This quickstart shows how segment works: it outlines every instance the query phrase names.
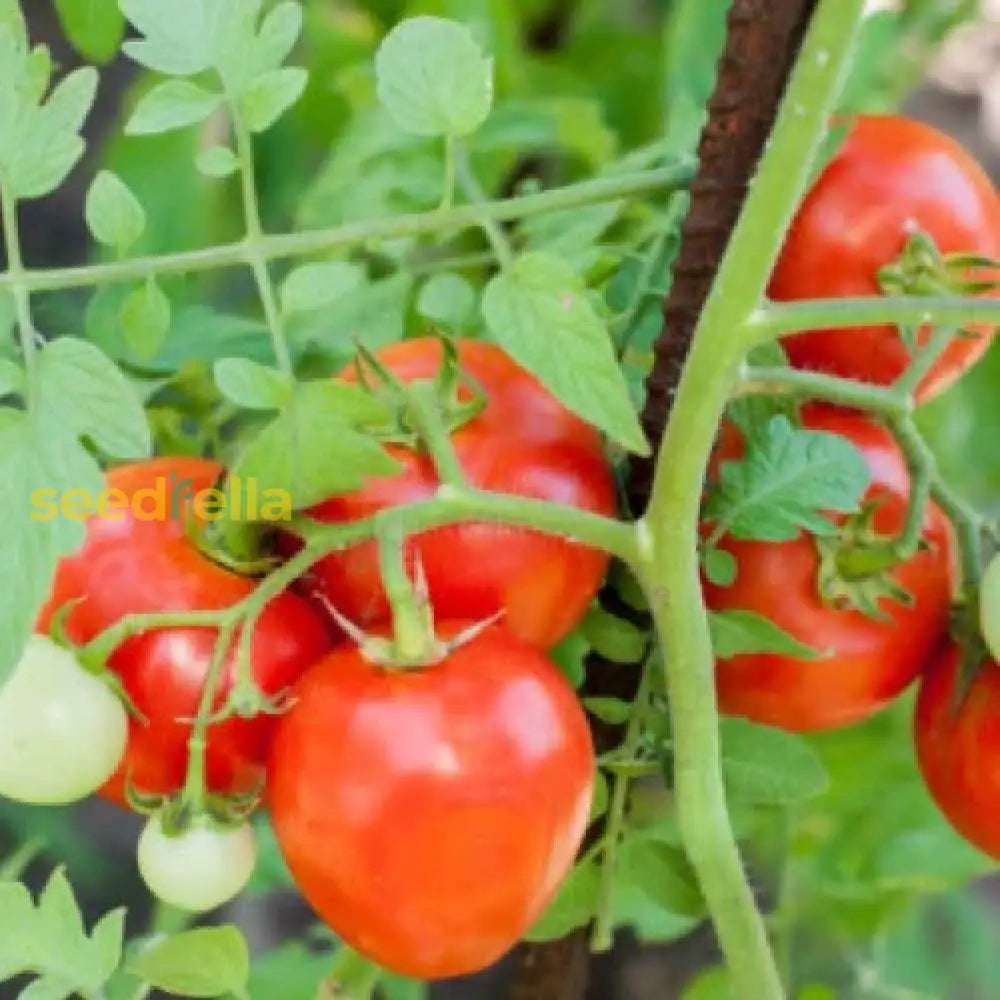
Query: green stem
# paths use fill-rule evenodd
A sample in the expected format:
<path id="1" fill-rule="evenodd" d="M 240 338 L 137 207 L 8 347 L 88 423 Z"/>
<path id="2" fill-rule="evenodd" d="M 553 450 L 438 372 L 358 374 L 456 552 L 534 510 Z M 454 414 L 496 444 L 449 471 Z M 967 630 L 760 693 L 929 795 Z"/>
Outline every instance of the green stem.
<path id="1" fill-rule="evenodd" d="M 427 664 L 429 651 L 435 646 L 432 621 L 426 600 L 421 601 L 406 569 L 405 556 L 406 534 L 395 509 L 381 512 L 375 516 L 375 529 L 381 578 L 392 614 L 394 658 L 402 665 Z"/>
<path id="2" fill-rule="evenodd" d="M 202 690 L 199 704 L 188 741 L 188 765 L 184 788 L 182 794 L 185 801 L 197 815 L 204 811 L 207 797 L 206 770 L 207 731 L 213 720 L 215 702 L 222 680 L 224 667 L 232 645 L 236 627 L 232 622 L 220 628 Z"/>
<path id="3" fill-rule="evenodd" d="M 977 599 L 983 572 L 983 547 L 982 543 L 983 519 L 981 515 L 952 489 L 940 476 L 936 476 L 931 487 L 931 496 L 938 504 L 955 527 L 958 538 L 962 567 L 963 591 L 971 599 Z"/>
<path id="4" fill-rule="evenodd" d="M 798 302 L 768 303 L 755 314 L 751 325 L 758 341 L 768 341 L 787 334 L 801 331 L 879 325 L 920 326 L 931 323 L 959 327 L 970 325 L 1000 326 L 1000 300 L 992 298 L 952 297 L 885 297 L 874 296 L 854 299 L 822 299 Z"/>
<path id="5" fill-rule="evenodd" d="M 337 949 L 329 976 L 320 983 L 317 994 L 317 1000 L 371 1000 L 377 985 L 383 974 L 381 968 L 346 945 L 342 944 Z"/>
<path id="6" fill-rule="evenodd" d="M 4 238 L 7 256 L 8 268 L 1 280 L 5 282 L 13 297 L 18 323 L 19 337 L 27 378 L 27 389 L 29 405 L 34 391 L 34 376 L 37 358 L 36 335 L 31 313 L 30 294 L 21 249 L 17 201 L 12 195 L 7 184 L 0 183 L 0 210 L 2 210 Z"/>
<path id="7" fill-rule="evenodd" d="M 850 59 L 851 48 L 863 14 L 864 0 L 824 0 L 815 14 L 758 175 L 731 240 L 701 320 L 676 393 L 671 418 L 661 444 L 649 507 L 640 525 L 640 579 L 648 596 L 658 633 L 666 645 L 666 665 L 676 762 L 676 793 L 680 831 L 703 890 L 734 984 L 734 995 L 762 1000 L 782 998 L 783 987 L 729 821 L 721 766 L 713 651 L 699 573 L 699 510 L 708 457 L 743 355 L 758 333 L 751 312 L 762 300 L 772 267 L 802 194 Z"/>
<path id="8" fill-rule="evenodd" d="M 459 184 L 463 192 L 479 215 L 477 222 L 485 234 L 499 261 L 502 268 L 506 269 L 512 264 L 515 254 L 510 239 L 487 208 L 489 202 L 472 168 L 466 148 L 459 145 L 455 151 L 455 167 Z"/>
<path id="9" fill-rule="evenodd" d="M 934 328 L 927 343 L 917 351 L 912 362 L 904 373 L 897 381 L 894 387 L 899 394 L 910 396 L 914 395 L 925 378 L 942 355 L 959 331 L 958 326 L 942 325 Z"/>
<path id="10" fill-rule="evenodd" d="M 880 414 L 884 416 L 907 415 L 912 411 L 912 402 L 894 388 L 886 388 L 864 382 L 813 372 L 781 367 L 744 366 L 739 384 L 735 389 L 734 395 L 788 395 L 801 399 L 820 399 L 846 407 Z"/>
<path id="11" fill-rule="evenodd" d="M 485 217 L 500 222 L 683 187 L 693 178 L 693 163 L 685 160 L 660 169 L 601 177 L 550 191 L 455 208 L 351 223 L 332 228 L 298 233 L 262 235 L 259 244 L 260 254 L 270 261 L 353 248 L 373 241 L 479 227 Z M 246 265 L 251 254 L 246 240 L 222 246 L 76 268 L 25 271 L 23 282 L 30 291 L 53 291 L 130 281 L 153 274 L 179 274 Z M 0 276 L 0 288 L 14 287 L 9 274 Z"/>
<path id="12" fill-rule="evenodd" d="M 443 212 L 453 208 L 455 198 L 457 149 L 458 141 L 455 136 L 448 134 L 444 139 L 445 152 L 444 161 L 445 168 L 444 181 L 444 186 L 440 208 Z"/>
<path id="13" fill-rule="evenodd" d="M 407 393 L 410 405 L 410 418 L 422 445 L 432 460 L 441 482 L 459 488 L 466 484 L 466 477 L 457 456 L 438 404 L 436 388 L 432 382 L 421 381 L 411 385 Z"/>
<path id="14" fill-rule="evenodd" d="M 183 611 L 125 615 L 114 624 L 103 631 L 80 649 L 80 655 L 89 663 L 106 664 L 111 655 L 126 641 L 150 630 L 172 628 L 211 628 L 216 629 L 236 620 L 239 606 L 221 611 Z"/>
<path id="15" fill-rule="evenodd" d="M 276 361 L 279 369 L 289 375 L 293 374 L 293 366 L 284 327 L 268 265 L 264 234 L 260 213 L 254 161 L 253 140 L 237 102 L 230 100 L 230 107 L 240 171 L 247 239 L 245 245 L 270 334 Z"/>
<path id="16" fill-rule="evenodd" d="M 624 823 L 631 777 L 622 771 L 614 775 L 612 792 L 604 833 L 600 843 L 602 858 L 601 882 L 591 941 L 591 951 L 598 953 L 610 951 L 613 945 L 614 914 L 613 909 L 617 870 L 617 860 Z M 622 747 L 623 756 L 628 759 L 635 755 L 643 734 L 643 722 L 651 687 L 653 672 L 650 656 L 644 662 L 640 684 L 626 730 Z"/>

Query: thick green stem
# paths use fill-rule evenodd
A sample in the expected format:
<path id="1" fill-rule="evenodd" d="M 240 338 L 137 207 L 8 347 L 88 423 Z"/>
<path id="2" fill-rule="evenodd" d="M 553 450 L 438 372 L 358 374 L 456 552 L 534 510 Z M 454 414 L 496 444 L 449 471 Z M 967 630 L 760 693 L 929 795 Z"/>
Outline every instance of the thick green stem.
<path id="1" fill-rule="evenodd" d="M 390 217 L 300 233 L 263 235 L 259 242 L 260 253 L 270 261 L 352 248 L 374 241 L 479 227 L 485 217 L 498 222 L 662 191 L 676 190 L 690 182 L 694 165 L 685 159 L 667 167 L 640 172 L 610 175 L 541 193 L 487 202 L 481 205 L 463 205 L 447 210 Z M 246 240 L 222 246 L 76 268 L 25 271 L 22 282 L 30 291 L 54 291 L 142 279 L 151 273 L 160 275 L 198 272 L 246 265 L 251 254 Z M 0 275 L 0 288 L 12 288 L 14 283 L 9 274 Z"/>
<path id="2" fill-rule="evenodd" d="M 392 616 L 393 632 L 392 642 L 394 658 L 402 665 L 426 663 L 436 643 L 433 634 L 433 625 L 426 599 L 422 600 L 407 572 L 405 557 L 406 536 L 396 510 L 387 510 L 375 515 L 375 529 L 378 548 L 380 573 Z"/>
<path id="3" fill-rule="evenodd" d="M 5 282 L 14 300 L 22 355 L 27 375 L 27 391 L 30 398 L 34 390 L 34 376 L 37 354 L 35 339 L 36 335 L 31 313 L 30 294 L 21 249 L 17 202 L 6 184 L 0 182 L 0 210 L 3 216 L 3 228 L 8 268 L 1 280 Z"/>
<path id="4" fill-rule="evenodd" d="M 751 321 L 756 304 L 762 301 L 770 273 L 794 211 L 802 195 L 850 59 L 850 50 L 864 11 L 864 0 L 824 0 L 815 16 L 757 178 L 734 233 L 701 320 L 676 393 L 671 419 L 661 444 L 649 507 L 640 525 L 640 575 L 665 651 L 676 761 L 675 783 L 680 829 L 733 977 L 735 996 L 766 1000 L 781 998 L 784 990 L 729 822 L 721 765 L 712 643 L 700 584 L 698 521 L 705 470 L 715 434 L 744 353 L 758 333 Z"/>
<path id="5" fill-rule="evenodd" d="M 466 478 L 453 446 L 438 403 L 436 388 L 433 383 L 422 381 L 409 386 L 410 417 L 421 444 L 433 462 L 441 482 L 456 487 L 463 487 L 466 483 Z"/>
<path id="6" fill-rule="evenodd" d="M 854 299 L 822 299 L 797 302 L 769 303 L 758 311 L 751 322 L 757 341 L 762 342 L 799 331 L 878 325 L 920 326 L 932 323 L 957 327 L 973 325 L 1000 326 L 1000 299 L 963 297 L 885 297 L 873 296 Z"/>
<path id="7" fill-rule="evenodd" d="M 278 367 L 287 374 L 292 374 L 293 367 L 285 330 L 268 264 L 265 237 L 261 220 L 256 180 L 252 137 L 238 104 L 230 100 L 230 110 L 236 143 L 240 172 L 247 237 L 245 247 L 272 340 L 273 349 Z"/>

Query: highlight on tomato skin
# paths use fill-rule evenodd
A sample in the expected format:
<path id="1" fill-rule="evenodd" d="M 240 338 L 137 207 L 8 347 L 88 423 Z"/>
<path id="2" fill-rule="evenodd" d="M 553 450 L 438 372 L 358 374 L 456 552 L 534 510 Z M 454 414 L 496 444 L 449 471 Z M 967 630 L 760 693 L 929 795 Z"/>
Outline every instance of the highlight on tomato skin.
<path id="1" fill-rule="evenodd" d="M 77 553 L 60 561 L 49 600 L 38 619 L 38 631 L 47 631 L 60 608 L 72 603 L 64 624 L 69 639 L 84 644 L 128 614 L 226 609 L 252 594 L 257 583 L 210 561 L 187 536 L 184 516 L 187 500 L 175 511 L 165 510 L 163 517 L 139 518 L 130 503 L 116 518 L 92 517 L 87 521 L 85 543 Z M 127 808 L 126 782 L 145 795 L 173 795 L 183 786 L 188 764 L 189 721 L 195 717 L 217 637 L 215 628 L 164 628 L 128 639 L 110 656 L 108 664 L 143 717 L 130 719 L 127 750 L 120 767 L 99 793 L 110 801 Z M 267 605 L 255 630 L 251 651 L 254 678 L 266 695 L 278 696 L 333 645 L 331 627 L 323 615 L 300 597 L 287 591 Z M 274 717 L 262 713 L 251 719 L 233 718 L 209 727 L 206 767 L 209 792 L 224 795 L 248 795 L 261 784 Z M 213 461 L 168 456 L 116 468 L 107 473 L 107 485 L 131 500 L 141 490 L 158 490 L 163 483 L 189 482 L 192 492 L 212 487 L 223 470 Z M 226 662 L 215 705 L 220 709 L 235 680 L 235 648 Z"/>
<path id="2" fill-rule="evenodd" d="M 996 260 L 1000 257 L 1000 200 L 987 173 L 957 142 L 930 126 L 898 115 L 862 115 L 851 121 L 847 137 L 799 209 L 771 279 L 769 296 L 778 301 L 875 296 L 883 293 L 878 272 L 898 260 L 910 237 L 919 232 L 930 237 L 941 254 L 975 255 Z M 898 379 L 910 363 L 912 353 L 895 326 L 867 326 L 808 331 L 784 337 L 783 345 L 793 366 L 886 385 Z M 916 395 L 925 402 L 948 388 L 986 353 L 997 327 L 978 326 L 953 339 L 921 383 Z M 969 276 L 961 273 L 941 278 L 941 296 Z M 1000 272 L 976 277 L 1000 281 Z M 918 340 L 925 342 L 930 330 L 923 329 Z M 963 294 L 958 286 L 950 294 Z"/>
<path id="3" fill-rule="evenodd" d="M 560 404 L 540 383 L 494 344 L 458 339 L 458 362 L 487 395 L 486 409 L 450 435 L 460 464 L 471 485 L 490 491 L 562 503 L 607 516 L 616 515 L 614 478 L 599 433 Z M 439 618 L 484 619 L 502 610 L 510 630 L 540 648 L 552 648 L 580 622 L 598 590 L 610 564 L 606 554 L 570 541 L 531 530 L 468 522 L 426 532 L 407 541 L 407 559 L 412 563 L 419 559 L 427 578 L 432 603 Z M 376 626 L 389 620 L 389 610 L 381 580 L 374 542 L 329 555 L 312 568 L 307 585 L 361 626 Z M 392 444 L 387 448 L 403 469 L 394 476 L 370 480 L 360 491 L 330 499 L 309 512 L 319 521 L 345 524 L 385 509 L 432 498 L 440 484 L 430 458 L 420 450 Z M 378 362 L 403 383 L 435 378 L 443 359 L 441 340 L 425 336 L 390 345 L 376 354 Z M 355 380 L 355 369 L 347 368 L 340 377 Z M 471 390 L 464 385 L 460 398 L 471 399 Z"/>
<path id="4" fill-rule="evenodd" d="M 338 647 L 297 684 L 293 709 L 280 721 L 268 768 L 267 799 L 279 845 L 305 898 L 338 935 L 377 963 L 400 974 L 431 979 L 469 974 L 494 963 L 517 942 L 541 914 L 572 867 L 588 821 L 595 771 L 594 751 L 584 712 L 560 672 L 543 654 L 499 626 L 493 626 L 437 664 L 418 670 L 391 671 L 368 661 L 356 646 Z M 438 630 L 443 638 L 458 634 L 469 623 L 445 622 Z"/>
<path id="5" fill-rule="evenodd" d="M 949 525 L 939 508 L 931 502 L 925 518 L 924 538 L 929 545 L 892 572 L 892 578 L 912 595 L 912 606 L 884 598 L 881 604 L 888 620 L 875 620 L 854 609 L 841 609 L 825 604 L 817 588 L 820 559 L 814 538 L 805 532 L 790 542 L 735 540 L 725 535 L 719 546 L 737 559 L 737 579 L 726 588 L 705 581 L 706 602 L 711 611 L 750 610 L 771 620 L 797 639 L 821 654 L 813 660 L 775 653 L 743 654 L 716 662 L 716 683 L 721 711 L 796 732 L 841 728 L 869 717 L 894 700 L 913 682 L 947 630 L 953 578 L 953 545 Z M 878 501 L 873 524 L 879 534 L 894 538 L 903 527 L 909 495 L 909 473 L 892 435 L 865 415 L 819 406 L 808 406 L 802 413 L 804 427 L 836 434 L 850 440 L 868 463 L 873 480 L 865 499 Z M 731 427 L 722 437 L 713 459 L 713 469 L 740 454 L 743 445 Z"/>
<path id="6" fill-rule="evenodd" d="M 1000 797 L 1000 664 L 990 659 L 984 660 L 965 694 L 960 691 L 963 651 L 954 643 L 948 643 L 928 665 L 921 682 L 915 711 L 914 728 L 918 764 L 926 786 L 943 814 L 960 834 L 986 854 L 1000 861 L 1000 814 L 996 808 Z"/>

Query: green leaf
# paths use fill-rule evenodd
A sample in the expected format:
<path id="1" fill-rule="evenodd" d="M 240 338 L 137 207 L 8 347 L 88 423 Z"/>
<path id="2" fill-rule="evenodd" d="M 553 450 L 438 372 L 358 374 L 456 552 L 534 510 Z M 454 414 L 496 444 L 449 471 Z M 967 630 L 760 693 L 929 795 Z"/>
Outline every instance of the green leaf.
<path id="1" fill-rule="evenodd" d="M 762 805 L 781 806 L 809 799 L 825 791 L 830 780 L 818 756 L 801 738 L 785 731 L 757 724 L 741 718 L 721 718 L 720 723 L 723 771 L 730 797 Z"/>
<path id="2" fill-rule="evenodd" d="M 196 159 L 196 167 L 203 175 L 214 178 L 222 178 L 230 176 L 239 169 L 239 162 L 235 153 L 226 146 L 212 146 L 199 152 Z"/>
<path id="3" fill-rule="evenodd" d="M 289 402 L 292 396 L 294 384 L 290 377 L 275 369 L 244 358 L 227 358 L 217 361 L 214 367 L 215 381 L 221 393 L 232 402 L 246 409 L 279 410 Z"/>
<path id="4" fill-rule="evenodd" d="M 253 1000 L 315 1000 L 318 985 L 329 973 L 333 960 L 329 951 L 318 951 L 302 941 L 293 940 L 254 957 L 250 975 L 250 994 Z"/>
<path id="5" fill-rule="evenodd" d="M 492 335 L 516 361 L 537 377 L 564 405 L 632 451 L 648 455 L 650 449 L 632 405 L 623 373 L 618 365 L 607 328 L 588 299 L 585 286 L 577 274 L 560 259 L 539 251 L 521 256 L 510 269 L 494 278 L 485 290 L 481 310 Z"/>
<path id="6" fill-rule="evenodd" d="M 612 614 L 599 607 L 594 607 L 588 613 L 583 623 L 583 633 L 591 647 L 605 658 L 614 663 L 633 664 L 641 661 L 645 653 L 649 640 L 648 634 L 630 622 Z"/>
<path id="7" fill-rule="evenodd" d="M 37 368 L 36 403 L 40 411 L 55 418 L 79 437 L 89 439 L 105 453 L 119 459 L 138 459 L 150 455 L 151 439 L 142 406 L 132 386 L 119 369 L 97 347 L 77 338 L 61 338 L 48 344 L 40 354 Z"/>
<path id="8" fill-rule="evenodd" d="M 124 35 L 125 20 L 118 7 L 117 0 L 55 0 L 60 21 L 67 37 L 80 54 L 89 60 L 101 64 L 109 63 L 115 56 Z"/>
<path id="9" fill-rule="evenodd" d="M 553 649 L 549 651 L 549 655 L 574 690 L 578 690 L 583 685 L 586 675 L 586 661 L 591 649 L 580 628 L 575 629 Z"/>
<path id="10" fill-rule="evenodd" d="M 632 707 L 630 703 L 611 697 L 590 697 L 583 699 L 583 705 L 590 714 L 601 721 L 610 725 L 620 726 L 626 724 L 631 717 Z"/>
<path id="11" fill-rule="evenodd" d="M 119 0 L 120 9 L 137 30 L 146 38 L 128 40 L 122 48 L 131 58 L 150 69 L 167 75 L 186 76 L 198 74 L 214 65 L 214 38 L 209 26 L 204 0 L 174 0 L 168 5 L 159 0 Z M 230 6 L 229 0 L 225 0 L 225 6 Z"/>
<path id="12" fill-rule="evenodd" d="M 156 86 L 141 98 L 135 110 L 126 125 L 125 132 L 129 135 L 153 135 L 185 127 L 204 121 L 220 107 L 224 99 L 222 94 L 210 91 L 188 81 L 170 80 Z"/>
<path id="13" fill-rule="evenodd" d="M 114 248 L 123 256 L 145 232 L 147 220 L 143 207 L 129 187 L 115 173 L 104 170 L 97 175 L 87 194 L 85 209 L 85 217 L 90 230 L 98 241 Z"/>
<path id="14" fill-rule="evenodd" d="M 594 861 L 576 865 L 555 898 L 542 916 L 524 937 L 529 942 L 541 942 L 562 938 L 577 928 L 586 925 L 596 912 L 601 882 L 600 868 Z"/>
<path id="15" fill-rule="evenodd" d="M 171 310 L 169 299 L 157 284 L 154 277 L 150 276 L 147 281 L 129 293 L 122 303 L 118 317 L 122 333 L 134 356 L 142 360 L 154 358 L 162 348 L 170 328 Z"/>
<path id="16" fill-rule="evenodd" d="M 101 992 L 121 960 L 124 930 L 124 910 L 114 911 L 103 918 L 89 938 L 85 930 L 80 910 L 64 874 L 58 870 L 48 882 L 36 906 L 26 888 L 18 883 L 0 883 L 0 981 L 24 974 L 39 976 L 37 982 L 19 995 L 41 1000 L 61 1000 L 75 994 L 93 996 Z"/>
<path id="17" fill-rule="evenodd" d="M 404 20 L 385 38 L 376 55 L 377 90 L 379 99 L 400 127 L 411 133 L 424 136 L 465 136 L 475 131 L 486 120 L 493 102 L 493 61 L 483 53 L 469 29 L 453 20 L 423 16 Z"/>
<path id="18" fill-rule="evenodd" d="M 193 998 L 214 998 L 226 994 L 232 994 L 239 998 L 249 998 L 248 985 L 250 970 L 249 948 L 241 932 L 234 926 L 197 929 L 173 936 L 145 951 L 131 961 L 129 970 L 144 981 L 165 992 Z"/>
<path id="19" fill-rule="evenodd" d="M 33 65 L 27 55 L 10 50 L 4 52 L 0 42 L 0 63 L 21 62 L 20 72 L 15 64 L 0 82 L 0 170 L 12 195 L 20 200 L 43 197 L 59 186 L 82 156 L 85 146 L 79 132 L 94 102 L 98 80 L 97 71 L 90 67 L 78 69 L 64 78 L 44 104 L 39 103 L 45 87 L 29 83 Z M 48 59 L 47 55 L 40 64 L 47 75 Z"/>
<path id="20" fill-rule="evenodd" d="M 710 612 L 710 625 L 715 654 L 718 659 L 727 659 L 740 655 L 771 653 L 803 660 L 815 660 L 823 657 L 823 653 L 801 642 L 771 620 L 752 611 L 732 609 L 723 611 Z"/>
<path id="21" fill-rule="evenodd" d="M 873 860 L 873 874 L 883 888 L 930 893 L 939 893 L 962 885 L 991 871 L 995 866 L 993 862 L 961 838 L 942 821 L 936 824 L 905 830 L 879 845 Z"/>
<path id="22" fill-rule="evenodd" d="M 681 995 L 681 1000 L 736 1000 L 728 970 L 720 968 L 713 968 L 705 971 L 697 975 L 692 981 L 688 983 Z"/>
<path id="23" fill-rule="evenodd" d="M 241 97 L 241 107 L 249 128 L 256 133 L 265 132 L 303 95 L 308 79 L 307 70 L 296 67 L 289 67 L 267 71 L 250 84 Z"/>
<path id="24" fill-rule="evenodd" d="M 470 322 L 476 305 L 476 292 L 472 285 L 460 275 L 450 272 L 442 272 L 433 276 L 425 282 L 420 291 L 416 305 L 418 312 L 427 319 L 447 329 L 457 332 Z"/>
<path id="25" fill-rule="evenodd" d="M 276 5 L 265 18 L 261 26 L 254 48 L 255 64 L 261 72 L 279 67 L 291 53 L 301 33 L 303 22 L 303 14 L 301 4 L 288 1 Z"/>
<path id="26" fill-rule="evenodd" d="M 300 385 L 282 413 L 247 445 L 234 467 L 232 474 L 245 480 L 256 479 L 262 490 L 284 490 L 290 495 L 294 509 L 307 508 L 331 496 L 357 490 L 367 477 L 391 475 L 398 470 L 398 465 L 375 439 L 359 431 L 364 425 L 384 422 L 388 418 L 381 403 L 358 387 L 331 380 Z"/>
<path id="27" fill-rule="evenodd" d="M 18 394 L 23 394 L 27 384 L 24 371 L 17 363 L 4 359 L 0 359 L 0 399 L 7 395 Z"/>
<path id="28" fill-rule="evenodd" d="M 692 868 L 683 851 L 666 843 L 639 835 L 628 834 L 619 846 L 619 865 L 616 875 L 617 891 L 624 894 L 631 888 L 645 895 L 660 908 L 674 914 L 690 917 L 702 917 L 705 912 L 705 904 Z"/>
<path id="29" fill-rule="evenodd" d="M 705 518 L 726 529 L 734 538 L 776 542 L 794 539 L 803 528 L 817 535 L 830 535 L 837 529 L 825 512 L 854 513 L 870 483 L 870 472 L 864 459 L 848 439 L 830 433 L 796 428 L 784 416 L 775 416 L 757 442 L 748 442 L 748 452 L 742 460 L 722 464 L 718 483 L 713 486 L 705 510 Z"/>
<path id="30" fill-rule="evenodd" d="M 343 262 L 303 265 L 290 273 L 281 288 L 281 301 L 283 311 L 288 314 L 324 309 L 338 299 L 359 288 L 364 280 L 364 271 L 359 265 Z"/>
<path id="31" fill-rule="evenodd" d="M 710 582 L 717 586 L 728 587 L 736 581 L 738 573 L 738 562 L 733 554 L 723 549 L 713 548 L 702 552 L 702 564 L 705 575 Z"/>

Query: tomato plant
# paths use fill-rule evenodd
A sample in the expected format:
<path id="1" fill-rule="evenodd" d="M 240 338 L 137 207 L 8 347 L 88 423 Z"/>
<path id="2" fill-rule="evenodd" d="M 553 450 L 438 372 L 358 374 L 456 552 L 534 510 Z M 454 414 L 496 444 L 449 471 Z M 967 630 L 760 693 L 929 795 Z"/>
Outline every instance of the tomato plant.
<path id="1" fill-rule="evenodd" d="M 573 864 L 590 812 L 595 764 L 590 735 L 582 711 L 563 677 L 545 657 L 500 627 L 493 627 L 424 670 L 396 672 L 367 661 L 356 647 L 339 648 L 305 676 L 295 690 L 295 706 L 281 722 L 269 764 L 268 799 L 277 837 L 299 887 L 321 916 L 351 944 L 391 969 L 422 978 L 454 976 L 481 969 L 510 949 L 540 915 Z M 502 858 L 505 875 L 499 883 L 481 876 Z M 454 636 L 461 627 L 444 622 L 441 636 Z"/>
<path id="2" fill-rule="evenodd" d="M 64 629 L 73 640 L 85 644 L 130 614 L 227 609 L 253 593 L 254 582 L 213 563 L 188 536 L 185 518 L 191 499 L 180 501 L 173 517 L 167 506 L 152 518 L 155 492 L 178 495 L 185 485 L 192 494 L 213 487 L 222 469 L 217 463 L 194 459 L 156 459 L 111 471 L 107 485 L 128 500 L 114 518 L 95 516 L 88 521 L 85 546 L 58 566 L 51 597 L 40 617 L 40 628 L 47 629 L 57 611 L 69 606 Z M 127 750 L 118 770 L 101 791 L 111 800 L 125 806 L 128 784 L 142 795 L 171 795 L 180 790 L 186 775 L 189 737 L 213 653 L 217 629 L 164 628 L 127 638 L 108 657 L 108 668 L 118 676 L 141 717 L 130 723 Z M 266 695 L 278 696 L 329 647 L 330 633 L 322 617 L 293 595 L 283 594 L 267 606 L 255 630 L 250 655 L 253 680 Z M 273 718 L 261 714 L 253 719 L 232 718 L 211 727 L 206 764 L 209 789 L 222 794 L 251 793 L 259 786 Z M 235 645 L 225 663 L 214 707 L 221 708 L 236 679 Z M 149 499 L 143 509 L 143 490 Z"/>
<path id="3" fill-rule="evenodd" d="M 458 397 L 467 404 L 475 390 L 485 395 L 483 410 L 451 434 L 462 475 L 477 488 L 559 502 L 609 516 L 615 512 L 614 484 L 599 435 L 555 399 L 540 383 L 493 344 L 459 340 L 457 357 L 469 380 Z M 606 573 L 607 555 L 553 536 L 486 523 L 465 523 L 413 538 L 408 557 L 423 566 L 434 608 L 443 618 L 485 618 L 502 610 L 506 624 L 516 634 L 545 649 L 555 645 L 581 620 Z M 337 524 L 357 520 L 394 506 L 432 498 L 441 481 L 431 459 L 419 450 L 395 444 L 390 450 L 403 469 L 394 476 L 370 480 L 362 490 L 329 499 L 311 512 L 320 521 Z M 368 543 L 328 557 L 315 565 L 310 574 L 320 592 L 347 616 L 365 625 L 386 622 L 390 610 L 381 586 L 376 546 Z M 420 338 L 387 347 L 377 355 L 378 362 L 403 384 L 434 378 L 443 361 L 440 341 Z M 351 369 L 341 377 L 354 378 Z"/>
<path id="4" fill-rule="evenodd" d="M 969 883 L 994 851 L 986 802 L 996 646 L 995 395 L 997 193 L 968 153 L 927 126 L 891 112 L 972 4 L 901 3 L 869 15 L 866 0 L 473 4 L 406 0 L 174 0 L 58 0 L 52 5 L 0 0 L 0 204 L 6 265 L 0 276 L 0 498 L 0 993 L 121 999 L 151 995 L 427 1000 L 427 978 L 481 971 L 511 951 L 508 995 L 581 1000 L 588 956 L 614 948 L 626 928 L 640 944 L 678 942 L 708 923 L 721 964 L 683 985 L 684 997 L 997 996 L 996 940 Z M 128 833 L 127 816 L 99 801 L 77 812 L 23 808 L 76 800 L 94 790 L 147 816 L 134 863 L 103 862 Z M 304 897 L 299 934 L 255 920 L 252 950 L 244 926 L 277 889 Z M 40 32 L 56 16 L 87 65 L 53 57 Z M 150 917 L 119 908 L 138 889 L 160 898 Z M 106 914 L 86 929 L 70 882 Z M 916 756 L 905 687 L 919 684 Z M 93 259 L 65 266 L 79 240 L 90 231 Z M 228 926 L 199 918 L 239 896 Z M 45 259 L 55 209 L 60 260 Z M 100 76 L 119 50 L 135 68 Z M 105 136 L 86 160 L 84 136 Z"/>
<path id="5" fill-rule="evenodd" d="M 778 624 L 806 647 L 804 654 L 770 652 L 748 653 L 720 660 L 717 665 L 718 698 L 723 711 L 794 731 L 807 731 L 853 724 L 882 708 L 914 681 L 946 631 L 952 586 L 952 549 L 947 522 L 938 508 L 930 504 L 923 520 L 920 550 L 892 571 L 891 586 L 901 588 L 896 595 L 887 587 L 871 610 L 859 606 L 854 592 L 873 581 L 845 579 L 837 566 L 838 540 L 806 533 L 782 542 L 723 537 L 719 547 L 735 560 L 735 579 L 729 586 L 706 584 L 706 601 L 713 611 L 747 610 Z M 803 426 L 850 441 L 864 458 L 873 480 L 863 499 L 872 515 L 861 515 L 865 532 L 873 538 L 895 538 L 903 528 L 911 488 L 905 462 L 890 433 L 862 415 L 812 406 L 803 415 Z M 742 447 L 729 436 L 715 452 L 716 469 Z M 840 576 L 841 593 L 822 594 L 825 575 Z"/>
<path id="6" fill-rule="evenodd" d="M 799 210 L 770 283 L 769 294 L 776 300 L 849 297 L 878 293 L 888 279 L 883 270 L 896 263 L 914 234 L 930 236 L 939 254 L 995 260 L 1000 256 L 1000 209 L 995 188 L 980 166 L 951 138 L 926 125 L 906 118 L 888 115 L 859 117 Z M 798 333 L 783 340 L 791 361 L 796 366 L 888 385 L 905 372 L 912 351 L 903 332 L 891 326 L 847 326 L 830 331 Z M 962 337 L 952 339 L 921 381 L 917 398 L 926 399 L 946 389 L 986 352 L 995 328 L 972 325 Z M 967 266 L 907 260 L 895 287 L 911 294 L 946 294 L 971 278 Z M 931 330 L 925 326 L 913 336 L 916 343 L 926 342 Z M 983 276 L 996 278 L 995 267 Z"/>

